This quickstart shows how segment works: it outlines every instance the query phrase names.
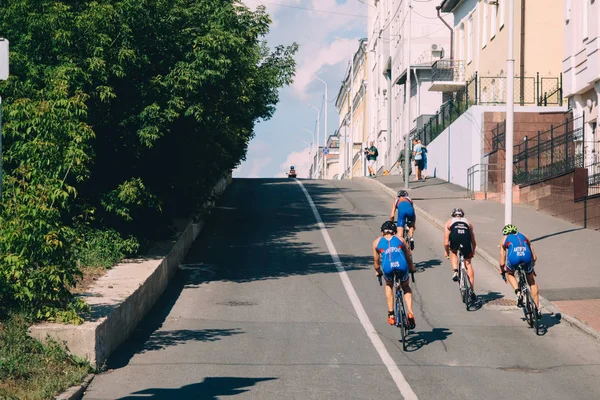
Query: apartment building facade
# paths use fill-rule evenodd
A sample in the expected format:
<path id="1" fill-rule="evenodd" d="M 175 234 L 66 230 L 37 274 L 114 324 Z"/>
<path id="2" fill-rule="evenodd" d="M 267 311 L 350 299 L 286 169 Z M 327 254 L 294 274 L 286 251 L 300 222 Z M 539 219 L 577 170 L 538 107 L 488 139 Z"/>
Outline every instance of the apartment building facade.
<path id="1" fill-rule="evenodd" d="M 370 1 L 369 13 L 368 42 L 370 79 L 368 83 L 369 102 L 372 106 L 369 110 L 369 119 L 367 141 L 374 141 L 380 150 L 379 167 L 389 169 L 394 165 L 403 146 L 406 132 L 414 129 L 424 116 L 431 115 L 442 103 L 442 94 L 427 91 L 431 77 L 431 69 L 434 62 L 450 52 L 449 40 L 450 34 L 443 21 L 438 18 L 436 10 L 430 3 L 405 0 L 378 0 Z M 411 113 L 408 117 L 407 88 L 407 77 L 410 77 L 411 92 L 409 98 Z M 407 73 L 409 64 L 411 73 Z"/>
<path id="2" fill-rule="evenodd" d="M 335 101 L 335 105 L 339 116 L 339 126 L 337 131 L 339 138 L 339 179 L 365 175 L 365 163 L 362 150 L 367 140 L 368 107 L 369 101 L 367 96 L 368 90 L 367 84 L 369 72 L 367 66 L 368 61 L 367 44 L 367 39 L 360 39 L 357 50 L 353 55 Z"/>
<path id="3" fill-rule="evenodd" d="M 564 94 L 576 115 L 583 115 L 583 130 L 580 138 L 583 142 L 584 159 L 590 176 L 596 176 L 600 184 L 600 133 L 598 129 L 598 101 L 600 97 L 600 29 L 598 25 L 600 18 L 600 5 L 598 1 L 586 0 L 564 0 L 564 58 L 563 62 L 564 80 Z"/>

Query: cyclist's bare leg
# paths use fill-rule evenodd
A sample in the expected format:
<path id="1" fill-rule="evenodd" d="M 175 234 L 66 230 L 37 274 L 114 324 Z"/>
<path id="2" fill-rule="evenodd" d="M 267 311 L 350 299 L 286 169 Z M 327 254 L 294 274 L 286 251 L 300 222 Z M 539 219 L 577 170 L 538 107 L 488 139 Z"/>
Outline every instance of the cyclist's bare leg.
<path id="1" fill-rule="evenodd" d="M 508 270 L 506 270 L 506 277 L 508 281 L 515 291 L 516 290 L 518 289 L 518 283 L 516 277 L 514 276 L 514 272 L 512 272 Z"/>
<path id="2" fill-rule="evenodd" d="M 452 251 L 449 251 L 450 260 L 452 269 L 454 270 L 458 270 L 458 258 L 456 253 Z"/>
<path id="3" fill-rule="evenodd" d="M 388 312 L 390 312 L 394 310 L 393 288 L 393 283 L 394 282 L 390 281 L 391 282 L 385 281 L 386 285 L 385 286 L 385 292 L 387 303 L 388 308 Z"/>
<path id="4" fill-rule="evenodd" d="M 474 279 L 474 271 L 471 263 L 471 259 L 465 259 L 465 266 L 467 271 L 467 275 L 469 278 L 473 291 L 475 290 Z"/>
<path id="5" fill-rule="evenodd" d="M 409 231 L 409 237 L 412 238 L 413 238 L 415 229 L 415 225 L 413 224 L 413 225 L 408 227 L 410 228 Z"/>
<path id="6" fill-rule="evenodd" d="M 412 307 L 412 291 L 409 284 L 408 280 L 404 282 L 401 282 L 401 286 L 404 293 L 404 297 L 405 305 L 407 310 L 407 314 L 411 314 L 414 315 Z"/>
<path id="7" fill-rule="evenodd" d="M 534 277 L 533 273 L 529 273 L 531 274 L 527 274 L 527 281 L 530 287 L 531 293 L 537 306 L 538 310 L 540 310 L 539 299 L 539 292 L 537 284 Z"/>

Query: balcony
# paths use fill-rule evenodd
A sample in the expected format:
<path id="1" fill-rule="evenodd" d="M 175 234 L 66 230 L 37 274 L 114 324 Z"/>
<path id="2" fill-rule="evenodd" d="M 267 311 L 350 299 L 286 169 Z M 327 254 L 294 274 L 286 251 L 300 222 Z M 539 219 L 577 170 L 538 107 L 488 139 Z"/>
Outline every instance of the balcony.
<path id="1" fill-rule="evenodd" d="M 439 60 L 434 63 L 432 69 L 432 84 L 429 91 L 444 92 L 454 92 L 456 91 L 465 85 L 465 62 L 461 60 L 454 60 L 442 59 L 444 60 Z"/>

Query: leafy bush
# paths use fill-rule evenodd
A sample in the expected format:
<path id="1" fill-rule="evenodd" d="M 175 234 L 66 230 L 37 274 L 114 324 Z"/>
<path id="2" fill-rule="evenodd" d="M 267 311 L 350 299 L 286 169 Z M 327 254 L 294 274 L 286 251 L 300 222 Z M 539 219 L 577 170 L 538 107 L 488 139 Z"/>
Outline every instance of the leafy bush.
<path id="1" fill-rule="evenodd" d="M 59 392 L 81 381 L 83 377 L 91 371 L 89 364 L 68 356 L 58 344 L 51 342 L 47 345 L 43 345 L 27 335 L 28 320 L 20 316 L 13 316 L 4 324 L 0 324 L 0 398 L 7 399 L 43 399 L 52 398 Z"/>
<path id="2" fill-rule="evenodd" d="M 113 229 L 107 229 L 103 230 L 97 229 L 90 229 L 80 235 L 78 244 L 74 247 L 74 254 L 81 266 L 90 267 L 109 268 L 116 264 L 126 257 L 136 253 L 139 247 L 138 241 L 133 237 L 123 239 L 119 233 Z"/>
<path id="3" fill-rule="evenodd" d="M 38 318 L 75 320 L 82 303 L 74 302 L 68 290 L 78 273 L 77 258 L 102 265 L 134 250 L 138 242 L 159 238 L 173 217 L 190 216 L 225 170 L 233 169 L 244 158 L 256 121 L 273 116 L 279 88 L 292 82 L 296 44 L 269 49 L 264 40 L 270 21 L 263 6 L 251 11 L 237 0 L 166 1 L 106 0 L 101 2 L 81 0 L 12 0 L 0 8 L 0 32 L 11 42 L 11 77 L 0 85 L 4 110 L 4 174 L 2 207 L 0 213 L 0 308 L 27 308 Z"/>

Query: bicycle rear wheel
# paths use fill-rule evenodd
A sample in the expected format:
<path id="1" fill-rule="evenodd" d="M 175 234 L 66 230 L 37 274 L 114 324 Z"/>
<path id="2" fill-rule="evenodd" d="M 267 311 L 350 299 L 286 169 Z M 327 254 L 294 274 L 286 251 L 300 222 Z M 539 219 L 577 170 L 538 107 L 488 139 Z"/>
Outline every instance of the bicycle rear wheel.
<path id="1" fill-rule="evenodd" d="M 469 311 L 471 303 L 471 294 L 472 290 L 469 278 L 465 270 L 465 273 L 463 273 L 464 285 L 464 301 L 466 308 L 467 311 Z"/>
<path id="2" fill-rule="evenodd" d="M 396 316 L 396 326 L 400 327 L 401 335 L 401 339 L 403 350 L 406 351 L 406 346 L 407 324 L 406 317 L 401 291 L 400 293 L 396 292 L 395 302 L 396 304 L 395 310 Z"/>
<path id="3" fill-rule="evenodd" d="M 527 323 L 530 327 L 534 327 L 534 320 L 536 317 L 533 313 L 535 305 L 535 304 L 531 295 L 528 291 L 525 297 L 525 314 Z"/>
<path id="4" fill-rule="evenodd" d="M 531 321 L 530 326 L 535 329 L 534 330 L 537 336 L 538 333 L 539 335 L 539 321 L 537 317 L 538 311 L 537 305 L 536 305 L 534 300 L 533 297 L 529 291 L 527 295 L 528 299 L 529 304 L 530 302 L 531 308 L 530 306 L 531 312 L 530 319 Z"/>

